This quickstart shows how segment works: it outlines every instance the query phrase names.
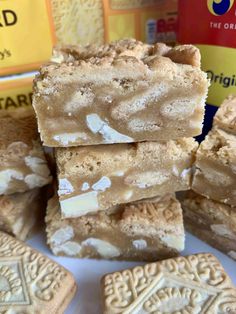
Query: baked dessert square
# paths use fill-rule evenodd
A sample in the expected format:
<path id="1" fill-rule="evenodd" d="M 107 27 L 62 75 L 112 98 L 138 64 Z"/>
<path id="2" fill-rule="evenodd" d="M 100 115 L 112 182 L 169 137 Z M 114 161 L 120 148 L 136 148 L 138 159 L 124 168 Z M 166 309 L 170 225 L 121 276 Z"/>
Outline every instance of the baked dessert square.
<path id="1" fill-rule="evenodd" d="M 195 136 L 201 134 L 205 102 L 209 85 L 206 74 L 200 68 L 200 51 L 195 47 L 190 45 L 178 46 L 172 49 L 164 44 L 149 45 L 132 39 L 127 39 L 100 46 L 66 46 L 56 50 L 52 58 L 52 62 L 42 67 L 34 82 L 34 89 L 33 106 L 36 112 L 40 134 L 43 142 L 46 146 L 60 147 L 103 144 L 166 140 Z"/>
<path id="2" fill-rule="evenodd" d="M 0 195 L 17 193 L 22 192 L 46 185 L 51 182 L 51 177 L 37 131 L 37 124 L 35 116 L 33 115 L 20 116 L 19 118 L 9 115 L 0 115 L 0 124 L 2 129 L 0 137 Z"/>
<path id="3" fill-rule="evenodd" d="M 227 132 L 232 133 L 236 136 L 236 96 L 234 95 L 229 95 L 223 102 L 217 111 L 214 117 L 214 125 L 226 131 Z"/>
<path id="4" fill-rule="evenodd" d="M 202 240 L 208 243 L 212 246 L 223 252 L 232 258 L 236 260 L 236 207 L 235 207 L 212 200 L 191 191 L 185 193 L 185 196 L 181 202 L 183 210 L 184 216 L 184 220 L 185 226 L 189 232 L 198 237 Z"/>
<path id="5" fill-rule="evenodd" d="M 1 312 L 19 314 L 23 313 L 52 314 L 63 314 L 66 308 L 72 299 L 76 291 L 76 284 L 74 279 L 70 272 L 58 264 L 32 248 L 28 246 L 24 243 L 4 233 L 0 232 L 0 267 L 1 289 Z"/>
<path id="6" fill-rule="evenodd" d="M 209 314 L 236 313 L 236 289 L 220 263 L 212 254 L 204 253 L 189 256 L 173 258 L 154 263 L 148 264 L 144 266 L 138 266 L 132 269 L 128 269 L 105 275 L 102 280 L 101 286 L 103 297 L 104 314 L 127 314 L 150 313 L 162 314 L 163 313 L 204 313 Z"/>
<path id="7" fill-rule="evenodd" d="M 191 138 L 185 138 L 174 141 L 160 142 L 147 142 L 124 144 L 106 145 L 102 145 L 82 147 L 58 148 L 55 149 L 59 186 L 58 191 L 62 216 L 64 218 L 78 217 L 84 215 L 107 209 L 115 205 L 152 197 L 159 195 L 160 196 L 177 191 L 190 189 L 190 184 L 192 171 L 192 167 L 195 157 L 195 153 L 198 146 L 197 142 Z"/>
<path id="8" fill-rule="evenodd" d="M 34 189 L 21 193 L 17 193 L 9 195 L 0 195 L 0 230 L 8 233 L 23 241 L 31 235 L 33 231 L 36 231 L 43 220 L 42 217 L 45 211 L 46 205 L 46 200 L 43 199 L 43 194 L 42 190 L 38 188 L 39 189 Z"/>
<path id="9" fill-rule="evenodd" d="M 182 212 L 180 204 L 173 195 L 166 195 L 166 196 L 143 200 L 127 204 L 119 205 L 114 208 L 109 208 L 109 214 L 103 211 L 96 214 L 73 218 L 61 219 L 58 199 L 55 195 L 48 203 L 46 220 L 47 242 L 54 254 L 82 258 L 108 259 L 121 260 L 148 261 L 153 261 L 178 255 L 178 253 L 184 249 L 184 232 Z"/>
<path id="10" fill-rule="evenodd" d="M 192 189 L 198 193 L 217 201 L 235 206 L 236 206 L 236 136 L 215 127 L 208 134 L 205 139 L 200 145 L 196 155 L 196 170 L 193 179 Z"/>

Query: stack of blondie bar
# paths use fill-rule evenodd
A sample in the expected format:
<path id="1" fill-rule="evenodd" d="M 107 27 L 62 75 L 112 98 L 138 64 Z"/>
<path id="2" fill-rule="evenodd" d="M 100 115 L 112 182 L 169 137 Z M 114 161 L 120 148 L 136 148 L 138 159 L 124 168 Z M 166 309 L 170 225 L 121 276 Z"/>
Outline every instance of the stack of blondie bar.
<path id="1" fill-rule="evenodd" d="M 188 230 L 213 246 L 224 252 L 236 260 L 236 96 L 229 96 L 222 104 L 215 115 L 212 129 L 201 144 L 197 152 L 196 159 L 196 171 L 193 179 L 193 183 L 192 187 L 194 191 L 187 193 L 183 202 L 183 206 L 186 225 Z"/>
<path id="2" fill-rule="evenodd" d="M 69 46 L 55 50 L 51 62 L 43 67 L 35 80 L 33 105 L 37 116 L 39 129 L 43 143 L 55 149 L 58 182 L 56 195 L 49 201 L 46 218 L 48 243 L 54 254 L 83 257 L 136 260 L 155 260 L 177 255 L 184 247 L 184 231 L 181 207 L 173 194 L 177 191 L 190 189 L 191 171 L 198 145 L 192 137 L 201 133 L 208 83 L 206 75 L 200 68 L 200 55 L 198 49 L 190 45 L 171 48 L 163 44 L 149 45 L 133 40 L 122 40 L 117 42 L 101 46 L 73 47 Z"/>
<path id="3" fill-rule="evenodd" d="M 51 180 L 50 172 L 48 167 L 40 141 L 37 129 L 37 124 L 33 110 L 28 109 L 26 110 L 21 110 L 5 112 L 1 112 L 0 119 L 1 130 L 0 143 L 0 230 L 11 234 L 24 241 L 36 224 L 43 213 L 42 205 L 43 207 L 42 187 L 48 184 Z"/>

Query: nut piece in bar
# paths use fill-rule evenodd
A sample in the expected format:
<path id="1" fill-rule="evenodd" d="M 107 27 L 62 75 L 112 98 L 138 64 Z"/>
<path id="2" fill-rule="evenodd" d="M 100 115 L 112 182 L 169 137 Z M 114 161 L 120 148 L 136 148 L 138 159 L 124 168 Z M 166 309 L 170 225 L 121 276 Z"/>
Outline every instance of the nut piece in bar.
<path id="1" fill-rule="evenodd" d="M 56 49 L 52 58 L 52 62 L 42 67 L 34 82 L 34 89 L 33 106 L 37 115 L 39 129 L 43 143 L 48 146 L 59 147 L 102 144 L 139 142 L 146 140 L 150 141 L 167 140 L 193 136 L 201 134 L 205 103 L 208 87 L 208 82 L 206 74 L 200 70 L 200 52 L 195 46 L 187 45 L 171 48 L 163 44 L 150 45 L 130 39 L 99 46 L 76 47 L 68 46 L 61 49 Z"/>
<path id="2" fill-rule="evenodd" d="M 232 258 L 236 260 L 236 207 L 232 207 L 226 204 L 221 203 L 204 197 L 192 191 L 186 193 L 184 198 L 181 202 L 184 213 L 184 218 L 185 226 L 189 232 L 193 234 L 214 247 L 220 250 Z"/>
<path id="3" fill-rule="evenodd" d="M 62 255 L 83 258 L 110 259 L 121 260 L 154 261 L 175 256 L 184 249 L 184 231 L 182 214 L 182 210 L 178 201 L 171 195 L 167 195 L 161 198 L 157 197 L 127 204 L 119 205 L 114 208 L 109 209 L 110 215 L 104 212 L 100 212 L 94 215 L 89 215 L 71 219 L 62 219 L 60 213 L 58 200 L 56 196 L 49 200 L 46 219 L 47 229 L 47 241 L 52 251 L 56 255 Z"/>
<path id="4" fill-rule="evenodd" d="M 174 141 L 162 142 L 146 142 L 130 144 L 103 145 L 83 147 L 61 148 L 56 148 L 56 159 L 58 170 L 58 174 L 59 188 L 58 192 L 60 199 L 61 210 L 63 218 L 77 217 L 109 208 L 115 205 L 166 194 L 189 189 L 191 178 L 191 171 L 195 153 L 198 145 L 192 138 L 185 138 Z"/>
<path id="5" fill-rule="evenodd" d="M 229 95 L 224 101 L 219 108 L 214 117 L 214 125 L 226 131 L 235 135 L 236 135 L 236 96 L 234 95 Z"/>
<path id="6" fill-rule="evenodd" d="M 202 313 L 211 314 L 236 313 L 236 289 L 220 263 L 212 254 L 205 253 L 169 259 L 113 273 L 104 276 L 101 283 L 103 296 L 103 305 L 104 309 L 103 314 L 123 314 L 154 313 L 158 314 L 183 313 Z"/>
<path id="7" fill-rule="evenodd" d="M 198 193 L 217 201 L 235 206 L 236 206 L 236 136 L 214 127 L 208 134 L 205 139 L 200 145 L 196 157 L 196 169 L 193 180 L 192 189 Z"/>
<path id="8" fill-rule="evenodd" d="M 11 313 L 18 314 L 22 313 L 53 314 L 63 314 L 66 308 L 72 299 L 76 291 L 76 284 L 72 275 L 64 268 L 37 251 L 28 246 L 24 243 L 4 233 L 0 232 L 0 258 L 1 304 L 0 302 L 1 313 Z"/>
<path id="9" fill-rule="evenodd" d="M 46 185 L 51 181 L 51 177 L 37 131 L 37 125 L 35 117 L 33 115 L 27 116 L 23 116 L 18 118 L 8 115 L 2 115 L 0 118 L 1 131 L 0 140 L 0 195 L 7 194 L 11 194 L 25 191 Z"/>
<path id="10" fill-rule="evenodd" d="M 40 189 L 33 189 L 23 193 L 17 193 L 9 195 L 4 195 L 0 196 L 0 230 L 9 233 L 13 235 L 17 238 L 23 241 L 35 230 L 39 227 L 39 221 L 42 221 L 42 215 L 46 206 L 45 207 L 45 202 L 42 198 L 42 193 Z"/>

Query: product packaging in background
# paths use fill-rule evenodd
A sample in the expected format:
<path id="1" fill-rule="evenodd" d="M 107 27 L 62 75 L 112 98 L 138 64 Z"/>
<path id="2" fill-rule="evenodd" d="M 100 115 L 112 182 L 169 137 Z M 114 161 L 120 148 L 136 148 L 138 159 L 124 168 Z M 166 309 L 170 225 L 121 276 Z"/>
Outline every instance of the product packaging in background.
<path id="1" fill-rule="evenodd" d="M 206 120 L 204 133 L 210 128 L 212 118 L 217 108 L 213 106 L 219 106 L 226 97 L 230 94 L 236 94 L 236 19 L 236 1 L 232 0 L 203 0 L 205 1 L 193 0 L 189 1 L 185 0 L 179 0 L 178 11 L 179 9 L 179 24 L 177 41 L 181 44 L 194 44 L 200 49 L 202 58 L 202 69 L 208 73 L 211 84 L 207 101 Z"/>
<path id="2" fill-rule="evenodd" d="M 52 4 L 52 8 L 55 27 L 58 43 L 65 44 L 82 44 L 95 43 L 100 44 L 124 38 L 132 37 L 149 43 L 153 43 L 157 41 L 161 41 L 173 44 L 176 40 L 177 0 L 85 0 L 51 0 Z"/>
<path id="3" fill-rule="evenodd" d="M 13 115 L 19 116 L 26 115 L 32 110 L 32 83 L 35 76 L 36 72 L 28 73 L 5 77 L 0 78 L 0 115 L 3 114 L 9 113 Z"/>
<path id="4" fill-rule="evenodd" d="M 0 12 L 0 76 L 25 72 L 38 69 L 42 63 L 47 62 L 50 58 L 53 45 L 57 44 L 90 44 L 88 43 L 100 44 L 123 38 L 132 37 L 150 43 L 161 41 L 173 44 L 176 40 L 177 12 L 177 0 L 33 0 L 5 0 L 1 1 Z"/>
<path id="5" fill-rule="evenodd" d="M 41 64 L 49 59 L 55 40 L 51 10 L 49 0 L 1 0 L 0 5 L 0 75 L 4 75 L 20 73 L 38 69 Z"/>

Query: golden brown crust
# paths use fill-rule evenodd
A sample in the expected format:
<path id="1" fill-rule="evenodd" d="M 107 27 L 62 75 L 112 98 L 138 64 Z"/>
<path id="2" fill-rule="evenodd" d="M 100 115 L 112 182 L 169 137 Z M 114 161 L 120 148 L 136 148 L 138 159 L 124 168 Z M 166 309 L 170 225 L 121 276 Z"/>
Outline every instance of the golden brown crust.
<path id="1" fill-rule="evenodd" d="M 234 95 L 229 95 L 223 102 L 216 113 L 214 117 L 214 125 L 228 132 L 232 133 L 236 136 L 236 96 Z"/>

